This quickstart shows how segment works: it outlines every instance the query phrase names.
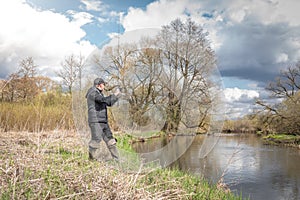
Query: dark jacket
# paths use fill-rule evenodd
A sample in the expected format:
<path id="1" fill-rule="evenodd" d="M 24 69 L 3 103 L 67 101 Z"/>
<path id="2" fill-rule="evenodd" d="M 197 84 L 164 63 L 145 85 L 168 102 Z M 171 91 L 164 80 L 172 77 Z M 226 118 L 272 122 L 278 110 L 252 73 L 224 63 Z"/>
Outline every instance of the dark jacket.
<path id="1" fill-rule="evenodd" d="M 102 122 L 107 123 L 108 121 L 107 110 L 107 106 L 112 106 L 118 100 L 117 96 L 113 95 L 112 95 L 105 97 L 102 92 L 94 86 L 88 90 L 88 91 L 86 95 L 88 108 L 88 121 L 89 123 L 96 122 Z"/>

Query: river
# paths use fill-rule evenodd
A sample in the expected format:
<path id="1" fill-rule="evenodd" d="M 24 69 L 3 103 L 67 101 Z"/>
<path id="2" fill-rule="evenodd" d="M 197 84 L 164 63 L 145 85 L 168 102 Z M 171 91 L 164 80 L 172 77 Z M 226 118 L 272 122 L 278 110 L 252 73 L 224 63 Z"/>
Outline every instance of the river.
<path id="1" fill-rule="evenodd" d="M 254 200 L 285 200 L 289 199 L 293 200 L 300 199 L 300 150 L 295 148 L 264 145 L 259 137 L 252 134 L 222 134 L 218 136 L 206 136 L 200 135 L 195 137 L 187 151 L 178 159 L 170 165 L 171 168 L 175 166 L 184 171 L 192 173 L 195 175 L 204 177 L 212 183 L 216 183 L 222 178 L 223 182 L 229 187 L 232 192 Z M 173 139 L 154 139 L 148 142 L 134 144 L 133 147 L 137 152 L 143 153 L 161 148 Z M 209 144 L 213 148 L 204 154 L 202 145 L 208 143 L 207 137 L 212 138 L 213 144 Z M 207 141 L 203 143 L 205 138 Z"/>

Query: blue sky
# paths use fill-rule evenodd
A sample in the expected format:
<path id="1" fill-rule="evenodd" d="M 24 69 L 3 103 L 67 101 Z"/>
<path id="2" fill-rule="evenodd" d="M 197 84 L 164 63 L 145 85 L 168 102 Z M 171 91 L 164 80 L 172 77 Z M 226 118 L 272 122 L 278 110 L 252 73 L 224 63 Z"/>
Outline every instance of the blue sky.
<path id="1" fill-rule="evenodd" d="M 177 18 L 184 20 L 189 16 L 194 21 L 202 25 L 209 34 L 208 38 L 217 55 L 218 67 L 222 76 L 225 88 L 224 92 L 230 112 L 234 118 L 250 112 L 253 108 L 253 102 L 256 97 L 264 98 L 268 96 L 264 88 L 268 82 L 273 81 L 280 71 L 300 59 L 300 15 L 298 11 L 300 7 L 300 1 L 290 0 L 185 0 L 160 0 L 154 1 L 144 0 L 10 0 L 0 2 L 0 78 L 5 79 L 8 75 L 16 70 L 20 60 L 29 56 L 33 57 L 41 74 L 55 78 L 55 71 L 60 69 L 60 65 L 66 56 L 79 53 L 87 56 L 100 44 L 117 34 L 144 28 L 159 28 Z"/>
<path id="2" fill-rule="evenodd" d="M 93 44 L 98 45 L 102 41 L 108 40 L 109 38 L 108 34 L 114 32 L 124 32 L 124 28 L 122 26 L 119 22 L 120 18 L 119 15 L 126 14 L 129 7 L 133 7 L 137 8 L 146 9 L 146 6 L 154 0 L 107 0 L 97 1 L 63 0 L 65 1 L 57 0 L 27 0 L 28 3 L 34 7 L 44 10 L 52 10 L 54 11 L 70 17 L 72 21 L 72 17 L 69 12 L 71 10 L 79 12 L 86 12 L 93 15 L 93 21 L 81 27 L 87 32 L 86 36 L 81 39 L 85 39 L 89 41 Z M 100 22 L 95 19 L 100 18 L 106 22 Z"/>

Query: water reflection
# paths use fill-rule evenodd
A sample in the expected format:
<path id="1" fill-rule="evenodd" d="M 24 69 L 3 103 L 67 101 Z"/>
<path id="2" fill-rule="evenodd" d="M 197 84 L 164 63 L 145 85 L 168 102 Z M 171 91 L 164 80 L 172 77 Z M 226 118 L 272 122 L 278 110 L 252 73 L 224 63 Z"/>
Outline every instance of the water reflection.
<path id="1" fill-rule="evenodd" d="M 261 142 L 255 135 L 222 135 L 210 153 L 203 157 L 199 156 L 204 139 L 204 136 L 196 136 L 189 149 L 175 162 L 170 166 L 176 166 L 181 169 L 192 173 L 196 175 L 203 176 L 212 182 L 215 183 L 223 177 L 225 182 L 230 188 L 234 192 L 238 194 L 242 193 L 244 197 L 250 197 L 250 199 L 278 200 L 285 199 L 300 199 L 300 151 L 294 148 L 289 148 L 274 146 L 264 146 Z M 156 140 L 149 143 L 144 143 L 133 147 L 138 151 L 148 152 L 154 149 L 158 149 L 165 145 L 168 140 Z"/>
<path id="2" fill-rule="evenodd" d="M 169 165 L 174 162 L 185 153 L 192 143 L 194 139 L 194 136 L 188 136 L 184 137 L 177 136 L 170 138 L 164 138 L 160 140 L 159 141 L 159 145 L 147 145 L 146 149 L 141 146 L 139 152 L 142 159 L 147 163 L 149 163 L 158 162 L 161 167 L 165 167 Z M 160 147 L 161 148 L 156 148 L 156 147 Z"/>

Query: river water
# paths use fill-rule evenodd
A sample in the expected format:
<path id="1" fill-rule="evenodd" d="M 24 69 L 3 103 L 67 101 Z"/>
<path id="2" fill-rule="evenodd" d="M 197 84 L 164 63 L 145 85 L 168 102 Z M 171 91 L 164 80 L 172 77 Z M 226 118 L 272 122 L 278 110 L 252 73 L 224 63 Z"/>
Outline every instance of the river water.
<path id="1" fill-rule="evenodd" d="M 259 138 L 252 134 L 233 134 L 229 135 L 222 134 L 218 136 L 205 136 L 201 135 L 194 137 L 193 141 L 187 151 L 178 159 L 169 166 L 175 166 L 184 171 L 186 171 L 198 176 L 203 176 L 212 183 L 216 183 L 221 179 L 229 187 L 232 192 L 254 200 L 300 200 L 300 150 L 295 148 L 282 147 L 276 146 L 264 145 Z M 173 139 L 154 139 L 149 142 L 133 144 L 133 148 L 138 152 L 143 153 L 160 149 Z M 212 141 L 211 147 L 213 147 L 203 154 L 203 144 L 207 145 L 207 141 Z M 214 138 L 211 140 L 207 140 L 207 137 Z M 205 138 L 206 142 L 203 142 Z"/>

